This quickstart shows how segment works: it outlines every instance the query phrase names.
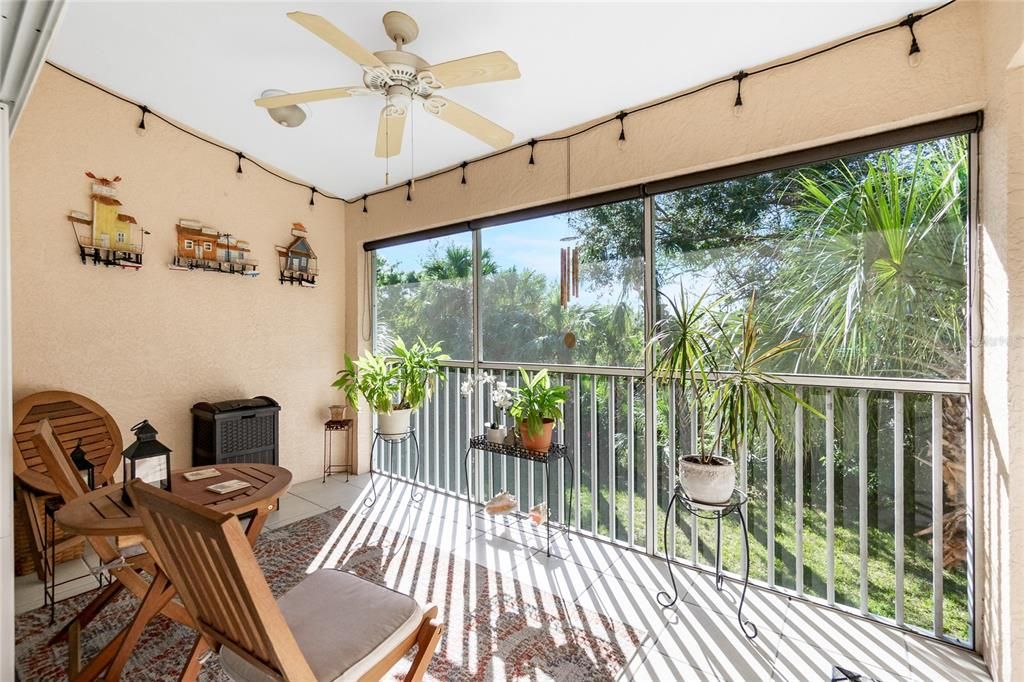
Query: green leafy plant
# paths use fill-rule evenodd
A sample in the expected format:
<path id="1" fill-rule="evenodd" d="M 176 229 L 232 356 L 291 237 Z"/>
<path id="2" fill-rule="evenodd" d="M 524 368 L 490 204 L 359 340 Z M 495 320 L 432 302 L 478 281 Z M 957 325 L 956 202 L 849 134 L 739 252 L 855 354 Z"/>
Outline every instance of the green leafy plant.
<path id="1" fill-rule="evenodd" d="M 440 344 L 426 345 L 421 339 L 411 346 L 406 346 L 402 339 L 396 337 L 387 351 L 375 354 L 368 351 L 356 361 L 345 354 L 345 367 L 337 373 L 337 378 L 331 385 L 344 392 L 350 406 L 358 410 L 359 396 L 363 397 L 374 411 L 381 413 L 389 413 L 395 410 L 416 409 L 430 397 L 435 381 L 445 380 L 439 366 L 450 357 L 441 352 Z"/>
<path id="2" fill-rule="evenodd" d="M 542 370 L 531 377 L 524 369 L 519 368 L 522 380 L 516 392 L 514 404 L 509 408 L 509 413 L 519 422 L 525 422 L 530 436 L 537 436 L 542 433 L 544 420 L 560 420 L 563 416 L 561 406 L 568 397 L 568 387 L 563 385 L 552 386 L 547 370 Z"/>
<path id="3" fill-rule="evenodd" d="M 755 316 L 756 293 L 753 293 L 746 309 L 740 314 L 738 323 L 739 329 L 735 341 L 719 321 L 715 323 L 720 333 L 715 340 L 719 350 L 727 359 L 728 371 L 719 373 L 706 395 L 703 408 L 708 411 L 710 420 L 717 425 L 716 446 L 720 443 L 739 456 L 748 437 L 756 434 L 762 421 L 778 440 L 782 438 L 777 418 L 776 399 L 780 394 L 799 404 L 814 414 L 821 416 L 817 410 L 797 396 L 778 376 L 766 371 L 764 367 L 783 355 L 799 350 L 801 339 L 792 339 L 765 347 L 760 342 L 761 332 Z"/>
<path id="4" fill-rule="evenodd" d="M 704 437 L 697 437 L 697 457 L 702 464 L 714 463 L 714 453 L 722 445 L 738 455 L 748 437 L 755 434 L 762 423 L 778 437 L 783 437 L 778 426 L 776 403 L 778 394 L 788 397 L 817 415 L 818 411 L 802 400 L 778 377 L 765 370 L 766 366 L 785 354 L 798 350 L 801 339 L 792 339 L 765 347 L 761 342 L 761 331 L 755 317 L 756 294 L 752 294 L 747 308 L 739 315 L 737 332 L 730 331 L 728 322 L 718 318 L 710 305 L 705 303 L 706 291 L 692 305 L 688 303 L 686 293 L 681 289 L 678 303 L 668 297 L 667 314 L 657 323 L 647 349 L 655 354 L 651 375 L 659 381 L 679 380 L 682 389 L 691 391 L 697 408 L 695 427 L 700 433 L 709 422 L 715 425 L 716 436 L 710 450 Z"/>

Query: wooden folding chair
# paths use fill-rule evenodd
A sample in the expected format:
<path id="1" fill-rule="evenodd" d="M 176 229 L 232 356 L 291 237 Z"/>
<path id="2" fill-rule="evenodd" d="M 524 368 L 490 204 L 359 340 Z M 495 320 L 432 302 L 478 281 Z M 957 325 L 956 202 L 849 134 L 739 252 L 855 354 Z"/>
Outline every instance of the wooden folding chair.
<path id="1" fill-rule="evenodd" d="M 69 451 L 80 442 L 88 458 L 95 466 L 97 486 L 109 484 L 121 464 L 122 440 L 120 430 L 110 414 L 96 402 L 82 395 L 64 391 L 45 391 L 24 397 L 15 404 L 13 410 L 14 441 L 12 465 L 16 483 L 18 554 L 16 559 L 20 567 L 27 563 L 24 553 L 28 554 L 40 580 L 44 579 L 43 556 L 48 550 L 44 531 L 44 509 L 46 500 L 58 493 L 52 477 L 31 438 L 40 420 L 48 419 L 58 441 Z M 63 556 L 77 556 L 83 542 L 81 537 L 58 534 L 55 550 L 58 560 Z"/>
<path id="2" fill-rule="evenodd" d="M 420 680 L 431 660 L 444 627 L 436 618 L 437 606 L 422 607 L 412 598 L 337 569 L 322 569 L 311 574 L 276 602 L 236 517 L 214 511 L 135 480 L 127 486 L 161 569 L 166 572 L 210 648 L 219 649 L 222 668 L 232 679 L 250 682 L 269 680 L 305 681 L 352 680 L 378 680 L 415 646 L 418 650 L 406 680 Z"/>
<path id="3" fill-rule="evenodd" d="M 102 589 L 97 597 L 53 638 L 51 645 L 68 638 L 69 656 L 69 679 L 80 675 L 88 680 L 98 675 L 112 659 L 117 646 L 109 646 L 80 672 L 80 631 L 90 622 L 125 588 L 141 599 L 154 587 L 142 574 L 146 573 L 155 577 L 158 573 L 152 556 L 147 553 L 128 555 L 122 553 L 111 538 L 91 536 L 86 538 L 113 580 L 108 586 Z M 48 419 L 43 419 L 36 424 L 31 437 L 35 450 L 44 462 L 57 490 L 67 505 L 89 491 L 75 468 L 68 454 L 54 432 Z M 163 614 L 190 626 L 192 621 L 185 609 L 175 602 L 164 605 Z"/>

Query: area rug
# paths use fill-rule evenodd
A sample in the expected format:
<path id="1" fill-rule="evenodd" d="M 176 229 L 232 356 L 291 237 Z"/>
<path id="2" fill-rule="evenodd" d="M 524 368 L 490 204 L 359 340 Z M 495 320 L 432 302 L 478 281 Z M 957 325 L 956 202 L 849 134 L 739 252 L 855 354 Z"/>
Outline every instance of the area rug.
<path id="1" fill-rule="evenodd" d="M 646 633 L 477 564 L 363 518 L 346 517 L 346 511 L 338 508 L 278 529 L 264 531 L 256 546 L 256 555 L 275 596 L 293 587 L 314 567 L 336 567 L 416 596 L 419 601 L 437 604 L 447 629 L 426 676 L 429 680 L 614 680 L 641 644 Z M 19 615 L 16 620 L 17 671 L 23 681 L 66 680 L 67 646 L 46 646 L 55 630 L 85 606 L 95 593 L 91 592 L 58 603 L 55 625 L 49 626 L 49 609 L 42 608 Z M 124 680 L 176 680 L 193 642 L 194 632 L 159 615 L 146 629 L 123 674 Z M 106 607 L 99 618 L 82 632 L 83 660 L 88 660 L 129 620 L 138 602 L 125 594 Z M 199 678 L 205 682 L 228 680 L 214 655 L 204 665 Z M 401 679 L 412 657 L 390 672 L 393 679 Z M 339 614 L 338 637 L 344 637 L 348 625 Z"/>

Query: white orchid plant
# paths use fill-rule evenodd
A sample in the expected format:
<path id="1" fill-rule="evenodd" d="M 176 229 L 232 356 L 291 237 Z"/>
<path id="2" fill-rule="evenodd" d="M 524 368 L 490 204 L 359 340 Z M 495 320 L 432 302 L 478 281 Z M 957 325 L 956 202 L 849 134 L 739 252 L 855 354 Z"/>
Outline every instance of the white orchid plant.
<path id="1" fill-rule="evenodd" d="M 492 422 L 487 422 L 486 427 L 494 429 L 501 428 L 502 424 L 500 416 L 514 404 L 516 388 L 509 386 L 506 381 L 499 380 L 492 374 L 486 373 L 475 375 L 471 371 L 465 380 L 461 383 L 460 392 L 463 397 L 470 397 L 478 386 L 491 385 L 490 396 L 491 402 L 498 411 L 499 419 Z"/>

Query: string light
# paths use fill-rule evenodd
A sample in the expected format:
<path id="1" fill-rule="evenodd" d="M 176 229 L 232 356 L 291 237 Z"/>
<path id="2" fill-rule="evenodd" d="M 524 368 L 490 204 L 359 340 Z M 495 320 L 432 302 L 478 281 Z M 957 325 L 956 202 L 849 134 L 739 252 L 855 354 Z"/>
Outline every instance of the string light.
<path id="1" fill-rule="evenodd" d="M 141 116 L 140 121 L 137 127 L 136 132 L 139 136 L 145 136 L 147 131 L 146 128 L 146 116 L 149 111 L 148 107 L 144 105 L 140 105 Z"/>
<path id="2" fill-rule="evenodd" d="M 244 154 L 241 152 L 237 152 L 237 161 L 236 176 L 238 180 L 242 180 L 244 178 L 244 174 L 242 166 L 242 159 L 244 158 Z"/>
<path id="3" fill-rule="evenodd" d="M 736 81 L 737 87 L 737 91 L 733 111 L 734 116 L 739 117 L 743 114 L 742 83 L 744 79 L 748 77 L 747 73 L 743 71 L 741 71 L 731 78 Z"/>
<path id="4" fill-rule="evenodd" d="M 915 33 L 915 25 L 920 21 L 954 4 L 957 0 L 947 0 L 943 4 L 919 14 L 910 14 L 900 21 L 793 58 L 756 69 L 751 73 L 740 71 L 732 76 L 722 78 L 676 94 L 668 98 L 647 104 L 594 122 L 588 126 L 560 136 L 546 137 L 539 141 L 548 142 L 567 140 L 615 120 L 621 124 L 617 143 L 621 150 L 626 142 L 624 120 L 628 115 L 643 112 L 731 82 L 736 82 L 736 96 L 733 109 L 734 116 L 743 116 L 742 82 L 746 77 L 755 76 L 792 65 L 893 30 L 909 29 L 911 37 L 908 60 L 912 67 L 917 67 L 922 61 L 922 52 Z M 55 64 L 46 63 L 66 75 L 122 101 L 139 108 L 141 115 L 136 131 L 141 136 L 146 134 L 146 115 L 151 114 L 172 127 L 199 140 L 238 155 L 241 161 L 243 154 L 183 127 L 140 104 L 111 91 Z M 478 163 L 519 148 L 521 145 L 510 149 L 502 150 L 460 164 L 461 176 L 460 184 L 467 184 L 466 170 L 471 163 Z M 367 213 L 366 200 L 368 196 L 391 191 L 389 165 L 390 157 L 385 157 L 385 188 L 363 196 L 363 211 Z M 277 178 L 294 185 L 305 186 L 304 184 L 274 171 L 249 158 L 249 163 Z M 533 171 L 536 164 L 534 152 L 538 139 L 531 139 L 528 143 L 530 150 L 528 170 Z M 323 195 L 327 198 L 341 201 L 350 206 L 359 200 Z M 452 171 L 453 167 L 429 174 L 419 179 L 427 179 Z M 311 210 L 315 205 L 314 197 L 317 192 L 316 187 L 309 187 L 311 194 L 309 205 Z M 407 201 L 413 201 L 411 196 L 413 185 L 410 180 L 407 184 Z M 240 161 L 235 172 L 242 176 Z"/>
<path id="5" fill-rule="evenodd" d="M 315 187 L 310 187 L 311 195 L 310 193 L 309 207 L 311 211 L 315 209 L 315 203 L 314 199 L 317 191 Z"/>
<path id="6" fill-rule="evenodd" d="M 899 26 L 908 28 L 911 36 L 911 43 L 908 55 L 908 61 L 911 67 L 917 67 L 921 63 L 922 55 L 914 30 L 914 26 L 923 16 L 915 14 L 910 14 L 904 20 L 900 22 Z"/>

